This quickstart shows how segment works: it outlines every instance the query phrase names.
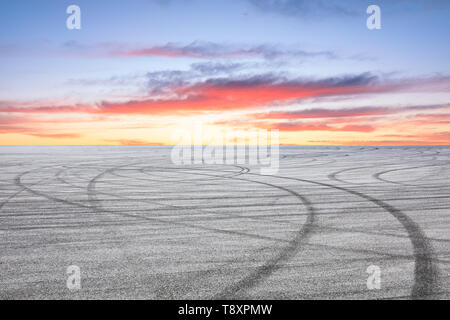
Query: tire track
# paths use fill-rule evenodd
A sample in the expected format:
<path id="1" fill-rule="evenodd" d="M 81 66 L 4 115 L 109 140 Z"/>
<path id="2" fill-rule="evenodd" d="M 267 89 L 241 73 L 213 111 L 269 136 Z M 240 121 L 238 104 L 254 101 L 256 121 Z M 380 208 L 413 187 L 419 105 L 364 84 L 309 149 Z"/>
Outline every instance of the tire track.
<path id="1" fill-rule="evenodd" d="M 59 198 L 34 190 L 22 183 L 21 178 L 32 171 L 28 171 L 23 173 L 22 173 L 15 178 L 16 185 L 21 186 L 24 190 L 36 195 L 58 203 L 77 207 L 93 211 L 97 213 L 102 212 L 125 217 L 132 218 L 143 219 L 143 220 L 156 222 L 164 224 L 168 224 L 203 230 L 219 233 L 254 238 L 274 242 L 283 242 L 285 241 L 277 238 L 263 236 L 236 231 L 205 227 L 186 223 L 163 219 L 145 216 L 137 214 L 130 214 L 99 208 L 94 198 L 90 199 L 92 205 L 85 205 L 81 203 L 71 201 Z M 106 173 L 104 172 L 98 176 L 102 176 Z M 90 188 L 95 188 L 92 184 Z M 112 168 L 105 171 L 108 171 L 115 168 Z M 92 193 L 91 196 L 95 197 Z"/>
<path id="2" fill-rule="evenodd" d="M 405 186 L 411 186 L 425 188 L 435 188 L 440 186 L 434 186 L 418 185 L 401 182 L 393 181 L 381 178 L 381 176 L 388 173 L 401 171 L 408 170 L 425 168 L 432 167 L 440 167 L 445 166 L 450 164 L 449 162 L 447 162 L 443 164 L 436 164 L 419 166 L 411 167 L 401 168 L 386 170 L 381 172 L 375 173 L 372 177 L 380 181 L 388 183 L 400 185 Z M 430 175 L 427 176 L 433 176 L 434 174 Z"/>
<path id="3" fill-rule="evenodd" d="M 113 167 L 101 173 L 93 178 L 89 183 L 87 188 L 89 203 L 90 201 L 91 205 L 86 207 L 91 209 L 98 213 L 105 212 L 117 215 L 136 218 L 140 218 L 145 220 L 180 226 L 192 228 L 219 233 L 231 235 L 235 235 L 253 238 L 263 240 L 274 242 L 286 242 L 277 238 L 270 237 L 253 234 L 231 230 L 227 230 L 190 224 L 188 223 L 145 216 L 133 214 L 128 214 L 120 212 L 105 209 L 99 204 L 100 202 L 97 198 L 97 193 L 95 189 L 98 181 L 100 179 L 110 172 L 114 171 L 118 167 Z M 258 183 L 260 182 L 244 179 L 237 179 L 240 180 Z M 227 178 L 230 179 L 236 179 L 234 178 Z M 73 203 L 71 203 L 77 205 L 79 204 Z"/>
<path id="4" fill-rule="evenodd" d="M 186 172 L 190 174 L 222 178 L 227 179 L 240 180 L 259 184 L 282 190 L 291 194 L 300 200 L 304 205 L 308 213 L 306 221 L 297 232 L 295 237 L 275 256 L 267 261 L 253 272 L 246 276 L 236 283 L 222 290 L 215 298 L 228 298 L 233 297 L 240 292 L 247 290 L 255 286 L 281 267 L 281 263 L 287 261 L 297 253 L 302 242 L 309 236 L 313 229 L 314 221 L 315 209 L 310 201 L 305 197 L 290 189 L 269 183 L 242 178 L 230 177 L 225 177 L 220 175 L 216 175 L 193 172 Z M 107 173 L 107 170 L 96 177 L 92 180 L 88 189 L 91 194 L 91 199 L 95 200 L 95 187 L 96 181 Z M 161 169 L 169 169 L 162 167 L 148 167 L 146 168 Z M 184 170 L 193 170 L 202 171 L 202 169 L 194 169 L 190 168 Z M 215 171 L 210 169 L 209 169 L 206 171 Z M 180 170 L 179 168 L 175 168 L 176 170 Z"/>
<path id="5" fill-rule="evenodd" d="M 20 181 L 20 179 L 23 175 L 28 174 L 28 173 L 33 171 L 34 170 L 30 171 L 29 171 L 21 173 L 14 178 L 14 184 L 20 187 L 20 189 L 1 203 L 0 204 L 0 211 L 2 210 L 4 206 L 8 203 L 14 198 L 18 196 L 21 193 L 27 190 L 24 186 L 18 184 L 17 181 Z M 54 166 L 47 166 L 39 168 L 39 170 L 50 168 L 61 167 L 58 165 Z M 48 179 L 44 178 L 32 184 L 32 186 L 37 185 Z"/>
<path id="6" fill-rule="evenodd" d="M 259 216 L 248 216 L 239 214 L 227 213 L 219 213 L 208 210 L 225 208 L 242 207 L 237 205 L 218 206 L 205 208 L 201 208 L 197 206 L 174 205 L 158 202 L 159 201 L 180 200 L 179 198 L 164 198 L 147 200 L 149 199 L 137 199 L 106 192 L 96 192 L 99 194 L 110 196 L 127 201 L 133 201 L 159 205 L 162 206 L 167 207 L 171 210 L 192 210 L 202 214 L 204 213 L 218 215 L 220 216 L 218 217 L 191 219 L 186 221 L 198 221 L 217 220 L 237 218 L 240 219 L 246 219 L 259 221 L 264 220 L 269 222 L 287 225 L 293 225 L 294 223 L 287 221 L 280 221 Z M 59 176 L 69 168 L 60 171 L 56 174 L 58 181 L 78 189 L 85 189 L 85 187 L 75 185 L 67 181 Z M 190 197 L 185 199 L 181 198 L 181 200 L 216 200 L 227 198 L 225 197 L 194 198 Z M 272 206 L 278 200 L 283 197 L 287 197 L 289 195 L 274 195 L 275 200 L 268 204 L 263 204 L 266 206 Z M 229 199 L 248 199 L 249 197 L 241 196 L 243 197 L 229 197 Z M 248 207 L 256 206 L 259 207 L 264 206 L 261 204 L 249 204 Z M 122 176 L 124 178 L 130 179 L 132 177 Z M 151 179 L 143 179 L 147 181 L 154 181 Z M 262 196 L 260 197 L 265 199 L 269 196 Z M 124 184 L 114 184 L 122 186 Z M 294 205 L 289 203 L 286 205 Z M 114 170 L 110 173 L 113 174 Z M 126 186 L 130 186 L 128 183 Z M 141 187 L 140 185 L 135 187 Z M 177 220 L 182 222 L 183 220 Z"/>
<path id="7" fill-rule="evenodd" d="M 297 178 L 276 176 L 278 177 L 326 187 L 342 191 L 362 198 L 373 203 L 389 213 L 399 221 L 407 232 L 412 245 L 415 264 L 414 281 L 411 294 L 411 298 L 416 299 L 421 299 L 431 295 L 438 290 L 438 268 L 434 262 L 436 260 L 431 243 L 425 235 L 418 224 L 400 210 L 380 200 L 363 193 L 342 187 L 316 181 Z M 252 176 L 256 173 L 250 173 Z"/>
<path id="8" fill-rule="evenodd" d="M 372 203 L 386 211 L 399 221 L 406 231 L 413 247 L 413 255 L 415 264 L 414 281 L 411 294 L 411 298 L 416 299 L 421 299 L 431 295 L 438 289 L 438 269 L 434 262 L 436 259 L 430 242 L 418 224 L 400 210 L 383 201 L 360 192 L 326 183 L 310 180 L 297 178 L 278 176 L 271 176 L 276 178 L 292 180 L 317 185 L 342 191 L 362 198 Z M 278 263 L 277 258 L 272 261 L 269 261 L 267 271 L 265 265 L 253 275 L 243 280 L 236 285 L 230 288 L 230 290 L 223 293 L 236 293 L 240 291 L 239 286 L 252 286 L 258 282 L 257 280 L 272 273 L 276 268 Z M 280 253 L 280 261 L 289 256 L 289 253 L 294 250 L 291 248 L 287 248 L 287 252 Z M 247 173 L 250 175 L 263 176 L 255 173 Z M 308 203 L 311 207 L 310 208 L 314 211 L 312 204 Z M 314 220 L 310 220 L 311 227 Z M 219 297 L 223 296 L 219 293 Z"/>
<path id="9" fill-rule="evenodd" d="M 337 174 L 338 175 L 345 172 L 362 169 L 373 168 L 373 166 L 364 166 L 360 167 L 354 167 L 348 168 L 341 170 L 335 172 L 328 175 L 327 178 L 331 180 L 337 181 L 342 183 L 349 184 L 359 185 L 364 184 L 369 184 L 367 183 L 356 183 L 350 182 L 337 178 Z"/>
<path id="10" fill-rule="evenodd" d="M 313 230 L 315 218 L 314 219 L 315 209 L 310 201 L 305 197 L 290 189 L 269 183 L 240 178 L 227 177 L 230 179 L 243 180 L 265 185 L 285 191 L 297 197 L 305 206 L 308 213 L 307 220 L 297 232 L 295 237 L 289 241 L 289 244 L 282 249 L 278 254 L 267 261 L 261 266 L 251 273 L 232 285 L 226 288 L 212 299 L 232 298 L 239 293 L 247 290 L 255 286 L 281 267 L 281 263 L 288 261 L 291 258 L 298 252 L 300 246 L 307 238 Z M 189 174 L 201 175 L 219 177 L 216 175 L 186 172 Z"/>

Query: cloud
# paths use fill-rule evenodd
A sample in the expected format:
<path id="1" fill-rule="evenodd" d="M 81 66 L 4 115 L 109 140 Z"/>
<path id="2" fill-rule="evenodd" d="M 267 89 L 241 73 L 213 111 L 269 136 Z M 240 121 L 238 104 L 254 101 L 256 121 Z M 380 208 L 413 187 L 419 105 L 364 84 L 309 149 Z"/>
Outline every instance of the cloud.
<path id="1" fill-rule="evenodd" d="M 372 132 L 376 129 L 372 126 L 368 125 L 353 125 L 335 126 L 331 126 L 327 123 L 323 122 L 278 122 L 280 123 L 261 124 L 257 125 L 261 128 L 268 129 L 275 129 L 281 131 L 291 131 L 295 132 L 306 131 L 319 131 L 342 132 L 358 132 L 367 133 Z"/>
<path id="2" fill-rule="evenodd" d="M 352 96 L 364 94 L 375 94 L 405 90 L 420 86 L 418 79 L 399 81 L 383 81 L 378 77 L 370 73 L 366 73 L 319 79 L 291 79 L 270 73 L 261 75 L 213 78 L 192 83 L 171 84 L 161 85 L 158 92 L 153 86 L 147 97 L 137 100 L 125 100 L 120 102 L 104 101 L 91 105 L 80 104 L 72 105 L 45 105 L 12 103 L 4 102 L 0 103 L 0 113 L 68 114 L 73 113 L 104 115 L 182 115 L 209 112 L 217 112 L 241 110 L 256 110 L 260 108 L 283 106 L 299 102 L 305 99 L 324 97 Z M 395 112 L 386 108 L 368 107 L 363 107 L 336 111 L 325 109 L 315 109 L 302 111 L 270 113 L 266 115 L 257 115 L 254 117 L 296 119 L 322 117 L 344 117 L 368 115 L 380 115 Z M 412 106 L 402 110 L 425 110 L 443 107 L 439 105 L 434 106 Z M 429 83 L 440 83 L 434 78 L 421 83 L 423 87 L 430 86 Z"/>
<path id="3" fill-rule="evenodd" d="M 390 138 L 403 138 L 420 139 L 424 139 L 436 141 L 446 141 L 450 143 L 450 131 L 444 131 L 446 132 L 425 133 L 419 135 L 417 134 L 395 134 L 383 135 L 383 137 Z"/>
<path id="4" fill-rule="evenodd" d="M 204 81 L 205 78 L 225 76 L 232 77 L 234 73 L 255 65 L 247 63 L 219 62 L 202 62 L 198 63 L 191 63 L 189 70 L 164 70 L 146 73 L 147 83 L 149 92 L 158 94 L 159 93 L 163 93 L 171 90 L 171 88 L 185 86 L 198 82 Z"/>
<path id="5" fill-rule="evenodd" d="M 331 50 L 310 50 L 291 45 L 284 45 L 280 43 L 263 43 L 250 45 L 241 43 L 222 43 L 207 41 L 195 41 L 188 43 L 169 42 L 164 44 L 134 45 L 128 43 L 118 42 L 100 42 L 88 44 L 79 42 L 75 40 L 70 40 L 62 43 L 56 48 L 46 46 L 44 50 L 40 47 L 30 45 L 28 47 L 11 44 L 0 44 L 0 56 L 14 56 L 21 55 L 34 56 L 37 54 L 41 55 L 60 56 L 67 58 L 88 58 L 93 59 L 116 58 L 151 57 L 178 58 L 207 59 L 263 59 L 271 62 L 292 59 L 297 63 L 302 59 L 319 58 L 330 59 L 371 60 L 373 57 L 368 57 L 363 53 L 356 53 L 350 56 L 342 56 Z"/>
<path id="6" fill-rule="evenodd" d="M 54 105 L 50 104 L 46 105 L 36 105 L 36 103 L 31 104 L 12 102 L 2 102 L 0 105 L 0 113 L 31 113 L 42 114 L 65 113 L 74 113 L 72 112 L 81 113 L 88 113 L 92 112 L 92 106 L 88 105 L 74 104 L 76 105 Z"/>
<path id="7" fill-rule="evenodd" d="M 398 133 L 400 134 L 386 134 L 379 137 L 374 137 L 370 140 L 353 140 L 349 141 L 335 140 L 320 140 L 308 141 L 311 143 L 321 143 L 345 145 L 450 145 L 450 131 L 444 131 L 442 132 L 426 132 L 418 134 Z M 385 139 L 387 138 L 394 138 L 392 139 Z"/>
<path id="8" fill-rule="evenodd" d="M 175 98 L 148 99 L 137 101 L 130 101 L 122 103 L 101 102 L 95 112 L 110 113 L 160 114 L 169 114 L 175 112 L 193 112 L 239 110 L 271 105 L 282 105 L 303 99 L 314 97 L 365 93 L 388 89 L 375 85 L 375 79 L 370 73 L 364 76 L 358 75 L 353 77 L 347 76 L 336 78 L 323 79 L 319 81 L 297 80 L 288 80 L 268 75 L 257 76 L 240 79 L 221 78 L 213 79 L 187 86 L 172 89 L 171 93 Z"/>
<path id="9" fill-rule="evenodd" d="M 202 75 L 214 75 L 222 73 L 230 73 L 230 72 L 242 70 L 246 65 L 247 64 L 232 62 L 225 63 L 217 62 L 203 62 L 201 63 L 195 63 L 191 64 L 191 68 L 192 70 L 197 72 Z"/>
<path id="10" fill-rule="evenodd" d="M 65 139 L 69 139 L 78 138 L 83 135 L 76 133 L 53 133 L 49 132 L 49 130 L 37 127 L 28 127 L 17 125 L 10 125 L 6 126 L 2 125 L 0 128 L 0 134 L 19 134 L 38 137 L 42 138 Z"/>
<path id="11" fill-rule="evenodd" d="M 264 44 L 251 46 L 245 45 L 222 44 L 211 42 L 195 41 L 189 44 L 185 45 L 177 43 L 170 43 L 160 46 L 153 46 L 145 48 L 140 48 L 128 50 L 117 50 L 112 53 L 113 56 L 126 57 L 153 56 L 172 58 L 178 58 L 182 57 L 187 58 L 213 59 L 232 58 L 256 58 L 273 59 L 283 57 L 291 57 L 304 58 L 323 57 L 331 59 L 337 58 L 337 55 L 331 51 L 311 51 L 296 49 L 282 48 L 278 45 L 274 45 Z"/>
<path id="12" fill-rule="evenodd" d="M 262 12 L 278 14 L 291 17 L 303 17 L 301 18 L 313 17 L 336 16 L 345 18 L 354 17 L 359 17 L 366 13 L 366 9 L 371 3 L 367 1 L 355 0 L 313 0 L 247 0 L 250 4 Z M 376 4 L 391 14 L 396 13 L 404 14 L 406 12 L 422 12 L 434 10 L 445 10 L 450 7 L 450 3 L 446 0 L 416 0 L 412 1 L 398 0 L 377 0 Z"/>
<path id="13" fill-rule="evenodd" d="M 342 1 L 339 2 L 331 0 L 326 1 L 324 0 L 316 0 L 312 1 L 308 0 L 249 0 L 249 3 L 261 11 L 280 14 L 290 16 L 299 16 L 303 17 L 315 15 L 314 16 L 333 14 L 347 16 L 356 16 L 359 12 L 353 9 L 352 8 L 347 1 L 343 6 Z"/>
<path id="14" fill-rule="evenodd" d="M 19 133 L 25 133 L 31 130 L 25 127 L 12 125 L 2 125 L 4 126 L 0 126 L 0 134 Z"/>
<path id="15" fill-rule="evenodd" d="M 438 114 L 418 114 L 415 116 L 415 120 L 420 121 L 431 123 L 450 123 L 450 114 L 444 114 L 440 113 Z M 450 104 L 446 107 L 450 108 Z"/>
<path id="16" fill-rule="evenodd" d="M 78 138 L 82 136 L 81 134 L 75 133 L 57 132 L 53 129 L 48 129 L 41 126 L 48 123 L 55 124 L 66 124 L 71 121 L 76 122 L 82 122 L 86 120 L 72 120 L 50 119 L 43 119 L 38 117 L 18 116 L 8 114 L 4 114 L 0 116 L 0 134 L 20 134 L 37 137 L 44 138 L 64 139 L 67 138 Z"/>
<path id="17" fill-rule="evenodd" d="M 104 140 L 105 142 L 117 144 L 127 146 L 146 146 L 144 145 L 151 146 L 160 146 L 164 145 L 164 143 L 156 142 L 151 142 L 142 140 L 138 140 L 132 139 L 133 140 L 127 139 L 121 139 L 117 140 Z"/>
<path id="18" fill-rule="evenodd" d="M 319 108 L 294 111 L 284 111 L 251 114 L 250 117 L 257 119 L 310 119 L 321 118 L 319 119 L 328 118 L 348 118 L 361 117 L 385 115 L 401 113 L 411 111 L 417 111 L 443 109 L 450 108 L 450 104 L 445 104 L 439 105 L 432 105 L 396 107 L 363 107 L 339 109 L 329 109 Z M 424 119 L 433 120 L 440 119 L 438 120 L 450 119 L 449 115 L 443 115 L 429 114 L 427 115 L 419 115 Z"/>
<path id="19" fill-rule="evenodd" d="M 386 146 L 409 145 L 450 145 L 450 141 L 438 141 L 422 139 L 416 140 L 381 140 L 373 139 L 371 140 L 353 140 L 349 141 L 345 140 L 312 140 L 308 141 L 309 143 L 320 144 L 344 145 L 361 145 L 382 146 Z"/>
<path id="20" fill-rule="evenodd" d="M 32 121 L 32 119 L 28 117 L 18 116 L 13 116 L 9 115 L 9 116 L 2 115 L 1 117 L 0 115 L 0 130 L 2 127 L 6 127 L 10 125 L 15 125 L 19 123 L 21 124 L 28 123 Z"/>
<path id="21" fill-rule="evenodd" d="M 348 94 L 356 94 L 390 90 L 376 84 L 375 77 L 368 73 L 361 75 L 337 77 L 315 81 L 301 79 L 295 80 L 289 80 L 272 75 L 262 75 L 238 79 L 222 78 L 211 79 L 190 85 L 172 88 L 167 88 L 166 96 L 159 98 L 150 97 L 142 100 L 133 100 L 122 102 L 101 102 L 94 106 L 81 105 L 67 106 L 24 106 L 0 105 L 0 112 L 19 113 L 73 113 L 134 114 L 171 114 L 179 112 L 192 112 L 238 110 L 270 105 L 282 105 L 290 102 L 312 97 L 341 95 Z"/>
<path id="22" fill-rule="evenodd" d="M 44 138 L 63 139 L 69 139 L 78 138 L 82 136 L 82 135 L 74 133 L 55 133 L 53 134 L 49 133 L 45 133 L 27 132 L 29 133 L 25 133 L 25 134 L 38 137 Z"/>

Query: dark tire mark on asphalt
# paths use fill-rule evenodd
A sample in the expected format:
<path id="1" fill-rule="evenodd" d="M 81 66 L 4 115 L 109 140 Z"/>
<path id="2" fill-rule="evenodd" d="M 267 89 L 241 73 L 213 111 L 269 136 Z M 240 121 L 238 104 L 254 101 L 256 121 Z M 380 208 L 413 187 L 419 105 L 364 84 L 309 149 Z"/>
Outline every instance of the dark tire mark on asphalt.
<path id="1" fill-rule="evenodd" d="M 89 192 L 88 197 L 91 205 L 85 205 L 81 203 L 66 200 L 49 195 L 32 189 L 21 182 L 21 177 L 33 171 L 29 171 L 22 173 L 16 177 L 15 181 L 16 185 L 21 186 L 26 191 L 38 196 L 43 197 L 49 200 L 67 205 L 74 206 L 85 209 L 91 210 L 97 213 L 101 213 L 101 212 L 132 218 L 172 225 L 180 226 L 231 235 L 236 235 L 244 237 L 247 237 L 274 242 L 285 242 L 285 240 L 276 238 L 236 231 L 205 227 L 177 221 L 162 219 L 135 214 L 128 214 L 111 210 L 108 210 L 100 207 L 96 198 L 95 187 L 96 180 L 104 176 L 109 171 L 115 168 L 110 168 L 92 179 L 88 187 Z"/>
<path id="2" fill-rule="evenodd" d="M 199 179 L 181 179 L 175 180 L 177 179 L 157 180 L 152 178 L 153 181 L 158 181 L 167 183 L 168 182 L 186 183 L 199 182 L 216 180 L 220 180 L 223 178 L 227 178 L 239 176 L 243 174 L 247 173 L 251 170 L 248 168 L 237 166 L 233 166 L 236 167 L 241 170 L 238 172 L 232 172 L 229 174 L 224 175 L 219 178 L 214 177 Z M 145 167 L 139 170 L 142 174 L 150 176 L 154 173 L 149 173 L 148 170 L 147 171 Z M 139 179 L 142 180 L 146 180 L 144 179 Z M 221 172 L 225 172 L 227 171 L 223 171 Z"/>
<path id="3" fill-rule="evenodd" d="M 9 197 L 4 201 L 0 204 L 0 210 L 9 202 L 14 198 L 24 191 L 28 191 L 29 188 L 21 183 L 21 177 L 35 170 L 30 170 L 32 171 L 28 171 L 18 174 L 14 179 L 14 184 L 20 188 L 19 191 L 18 191 Z M 32 184 L 31 186 L 38 185 L 44 181 L 48 178 L 44 178 Z M 56 166 L 47 166 L 39 168 L 38 170 L 41 170 L 47 168 L 61 167 L 58 165 Z"/>
<path id="4" fill-rule="evenodd" d="M 244 291 L 255 286 L 268 277 L 282 266 L 281 264 L 288 261 L 297 253 L 300 248 L 300 246 L 311 234 L 314 228 L 314 221 L 315 209 L 309 200 L 296 192 L 289 189 L 271 184 L 267 184 L 267 185 L 287 191 L 301 200 L 304 204 L 308 213 L 307 220 L 298 231 L 295 237 L 290 241 L 288 246 L 284 247 L 276 256 L 267 261 L 261 266 L 241 280 L 221 292 L 216 298 L 220 298 L 224 297 L 228 298 L 236 296 L 240 291 Z"/>
<path id="5" fill-rule="evenodd" d="M 255 286 L 268 277 L 277 270 L 282 267 L 282 263 L 287 261 L 295 255 L 300 248 L 300 246 L 310 235 L 314 227 L 314 221 L 315 209 L 310 201 L 306 198 L 293 190 L 280 186 L 269 183 L 242 178 L 228 177 L 228 179 L 240 180 L 252 182 L 276 188 L 287 192 L 298 198 L 304 205 L 308 213 L 306 221 L 297 232 L 294 238 L 289 241 L 288 245 L 281 249 L 279 253 L 267 261 L 261 266 L 242 279 L 230 286 L 226 288 L 212 299 L 232 298 L 241 293 Z M 216 175 L 198 173 L 186 172 L 177 168 L 184 173 L 199 175 L 212 176 L 218 177 Z"/>
<path id="6" fill-rule="evenodd" d="M 21 188 L 21 189 L 7 198 L 7 199 L 0 203 L 0 211 L 2 210 L 4 206 L 8 203 L 14 198 L 24 191 L 26 190 L 23 188 Z"/>
<path id="7" fill-rule="evenodd" d="M 424 233 L 420 230 L 420 226 L 416 224 L 414 227 L 414 222 L 402 212 L 389 205 L 387 208 L 383 208 L 382 205 L 386 205 L 386 200 L 382 201 L 375 198 L 369 196 L 365 194 L 365 196 L 376 200 L 380 202 L 380 205 L 374 202 L 367 198 L 361 197 L 364 199 L 373 203 L 387 211 L 395 217 L 405 228 L 408 232 L 408 236 L 413 245 L 415 265 L 414 282 L 412 293 L 410 297 L 417 298 L 424 298 L 432 296 L 437 294 L 439 292 L 435 289 L 431 289 L 431 295 L 426 293 L 430 288 L 437 287 L 438 280 L 431 281 L 429 286 L 424 286 L 420 287 L 419 283 L 423 284 L 425 280 L 420 280 L 417 274 L 419 269 L 418 266 L 420 263 L 423 266 L 427 264 L 427 261 L 431 263 L 430 266 L 421 269 L 425 272 L 430 270 L 435 269 L 435 274 L 437 279 L 438 274 L 438 270 L 431 264 L 439 260 L 433 258 L 433 254 L 431 246 L 427 253 L 426 245 L 424 246 L 422 241 L 420 239 L 421 236 L 426 239 Z M 322 185 L 326 187 L 330 187 L 339 190 L 347 192 L 348 189 L 338 187 L 310 180 L 306 180 L 284 177 L 277 177 L 281 178 L 301 181 L 311 183 Z M 424 252 L 420 257 L 418 257 L 416 247 L 417 247 Z M 101 212 L 108 212 L 112 214 L 119 214 L 116 212 L 112 212 L 104 209 L 100 207 Z M 419 245 L 415 245 L 412 238 L 418 238 Z M 68 204 L 79 206 L 81 205 L 78 203 L 65 202 Z M 37 191 L 36 195 L 44 196 L 43 193 Z M 277 241 L 286 242 L 285 240 L 279 239 Z M 420 232 L 414 235 L 415 230 Z M 51 200 L 55 200 L 46 196 L 45 197 Z M 85 207 L 92 209 L 90 205 Z M 218 176 L 219 179 L 225 177 Z M 32 185 L 28 185 L 28 187 L 32 188 Z M 143 217 L 138 215 L 138 219 Z M 405 224 L 410 226 L 409 227 L 405 227 Z M 135 218 L 137 218 L 135 215 L 131 215 Z M 360 193 L 356 194 L 352 193 L 359 196 Z M 424 262 L 420 262 L 421 258 Z M 422 242 L 422 249 L 420 244 Z M 400 221 L 404 219 L 404 222 Z M 164 221 L 165 224 L 168 221 Z"/>
<path id="8" fill-rule="evenodd" d="M 350 184 L 361 185 L 361 183 L 356 183 L 350 182 L 337 178 L 337 174 L 338 175 L 342 173 L 355 170 L 362 169 L 372 168 L 374 166 L 363 166 L 361 167 L 354 167 L 348 168 L 341 170 L 335 172 L 330 174 L 327 176 L 330 180 L 334 180 L 343 183 Z M 366 182 L 365 184 L 367 184 Z"/>
<path id="9" fill-rule="evenodd" d="M 277 177 L 326 187 L 342 191 L 365 199 L 373 203 L 388 212 L 400 222 L 407 232 L 413 247 L 413 252 L 415 264 L 414 281 L 411 294 L 411 298 L 416 299 L 421 299 L 432 294 L 438 290 L 438 281 L 439 273 L 438 268 L 434 262 L 435 258 L 432 246 L 430 242 L 418 224 L 400 210 L 380 200 L 363 193 L 342 187 L 316 181 L 297 178 L 276 176 Z"/>
<path id="10" fill-rule="evenodd" d="M 438 188 L 441 186 L 434 186 L 418 185 L 401 182 L 393 181 L 381 178 L 381 176 L 388 173 L 401 171 L 408 170 L 425 168 L 432 167 L 440 167 L 450 164 L 447 162 L 443 164 L 435 164 L 419 166 L 402 168 L 387 170 L 380 172 L 374 174 L 373 177 L 374 178 L 380 181 L 388 183 L 400 185 L 405 186 L 411 186 L 425 188 Z"/>
<path id="11" fill-rule="evenodd" d="M 197 206 L 173 205 L 159 202 L 157 201 L 180 200 L 180 197 L 174 198 L 148 199 L 136 199 L 112 193 L 102 192 L 96 192 L 99 194 L 110 196 L 123 200 L 140 202 L 159 205 L 170 208 L 172 210 L 192 210 L 202 214 L 206 213 L 220 216 L 216 218 L 213 217 L 209 218 L 199 218 L 198 221 L 219 220 L 229 218 L 236 218 L 254 220 L 258 221 L 265 220 L 273 223 L 294 225 L 294 223 L 287 221 L 281 221 L 265 218 L 259 215 L 255 217 L 253 216 L 247 216 L 239 214 L 227 213 L 219 213 L 209 210 L 213 209 L 224 208 L 242 207 L 242 205 L 232 205 L 203 208 Z M 59 176 L 64 172 L 66 172 L 69 168 L 61 170 L 56 174 L 58 181 L 78 189 L 85 189 L 85 187 L 75 185 L 66 181 Z M 186 198 L 183 200 L 217 200 L 227 198 L 227 197 L 193 198 Z M 278 195 L 274 196 L 275 200 L 269 204 L 265 204 L 265 206 L 272 206 L 279 199 L 289 195 Z M 122 176 L 123 178 L 132 179 L 137 179 L 134 177 Z M 249 172 L 248 168 L 242 168 L 242 172 Z M 249 207 L 254 206 L 260 207 L 262 204 L 257 204 L 253 205 L 248 205 Z M 232 200 L 240 197 L 228 197 Z M 153 181 L 153 179 L 142 179 L 148 181 Z M 247 199 L 249 198 L 244 196 L 240 198 Z M 190 219 L 187 221 L 195 221 L 195 219 Z M 109 173 L 114 175 L 114 170 Z M 267 196 L 263 196 L 260 198 L 267 198 Z M 114 184 L 122 186 L 124 184 Z M 130 186 L 128 183 L 126 186 Z M 182 219 L 177 221 L 183 221 Z"/>
<path id="12" fill-rule="evenodd" d="M 142 219 L 171 225 L 180 226 L 215 232 L 225 234 L 231 235 L 235 235 L 269 241 L 274 242 L 286 242 L 286 240 L 270 237 L 231 230 L 227 230 L 209 227 L 200 226 L 187 223 L 170 220 L 162 219 L 151 217 L 134 214 L 128 214 L 111 210 L 108 210 L 99 205 L 100 201 L 97 199 L 96 184 L 99 180 L 107 174 L 121 167 L 114 167 L 104 171 L 93 178 L 89 183 L 87 188 L 89 203 L 90 201 L 91 205 L 87 207 L 93 210 L 98 213 L 104 212 L 127 217 L 139 218 Z M 255 181 L 250 180 L 242 179 L 243 180 L 251 182 L 260 183 Z M 230 179 L 236 179 L 234 178 L 227 178 Z M 73 203 L 71 203 L 77 205 L 79 204 Z M 164 206 L 170 206 L 169 204 Z"/>

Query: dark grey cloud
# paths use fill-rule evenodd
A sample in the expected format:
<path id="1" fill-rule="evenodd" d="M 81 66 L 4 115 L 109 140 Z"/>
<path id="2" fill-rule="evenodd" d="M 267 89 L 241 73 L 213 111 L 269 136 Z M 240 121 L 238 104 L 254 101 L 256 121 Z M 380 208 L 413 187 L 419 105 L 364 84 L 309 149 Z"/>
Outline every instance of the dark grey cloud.
<path id="1" fill-rule="evenodd" d="M 293 77 L 281 72 L 280 73 L 270 72 L 254 74 L 237 72 L 233 73 L 235 71 L 246 70 L 245 64 L 225 64 L 205 63 L 191 65 L 190 69 L 185 71 L 175 70 L 160 71 L 147 73 L 148 83 L 148 91 L 152 94 L 159 94 L 170 93 L 175 88 L 197 86 L 207 87 L 236 88 L 251 88 L 261 86 L 272 86 L 276 85 L 298 87 L 309 87 L 313 88 L 324 87 L 355 87 L 359 86 L 366 87 L 380 83 L 380 77 L 374 74 L 368 72 L 354 75 L 344 75 L 336 77 L 330 77 L 319 79 L 303 78 Z"/>
<path id="2" fill-rule="evenodd" d="M 224 63 L 210 62 L 206 62 L 204 63 L 195 63 L 191 64 L 191 69 L 198 72 L 203 75 L 218 74 L 218 73 L 231 72 L 241 70 L 245 67 L 246 64 L 242 63 Z"/>
<path id="3" fill-rule="evenodd" d="M 321 82 L 325 81 L 325 84 L 332 85 L 348 86 L 365 85 L 375 83 L 379 80 L 379 76 L 376 75 L 369 72 L 365 72 L 357 75 L 346 75 L 338 77 L 331 77 L 323 80 L 319 80 L 318 83 L 323 83 Z"/>
<path id="4" fill-rule="evenodd" d="M 205 79 L 222 76 L 232 77 L 234 72 L 246 69 L 249 65 L 245 63 L 219 62 L 203 62 L 199 63 L 192 63 L 188 70 L 165 70 L 146 73 L 148 89 L 151 93 L 162 93 L 174 87 L 186 86 L 194 83 L 203 81 Z"/>
<path id="5" fill-rule="evenodd" d="M 300 85 L 306 87 L 310 86 L 313 87 L 335 87 L 358 86 L 365 86 L 378 83 L 380 81 L 379 76 L 373 74 L 369 72 L 353 75 L 345 75 L 337 77 L 329 77 L 317 80 L 302 78 L 289 78 L 285 76 L 281 76 L 280 74 L 269 73 L 250 76 L 243 76 L 235 78 L 234 79 L 229 77 L 225 78 L 208 79 L 203 83 L 206 85 L 217 85 L 235 87 L 249 87 L 265 85 L 274 85 L 279 84 L 296 86 Z"/>

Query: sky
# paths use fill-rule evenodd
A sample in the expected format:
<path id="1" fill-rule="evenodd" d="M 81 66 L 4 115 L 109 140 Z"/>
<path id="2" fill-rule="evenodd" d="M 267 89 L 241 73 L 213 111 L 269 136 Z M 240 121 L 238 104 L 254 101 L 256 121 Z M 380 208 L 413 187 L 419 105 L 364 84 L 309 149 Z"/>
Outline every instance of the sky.
<path id="1" fill-rule="evenodd" d="M 0 145 L 170 145 L 178 143 L 175 133 L 201 125 L 205 136 L 202 144 L 209 144 L 223 132 L 248 132 L 252 130 L 279 130 L 280 144 L 297 145 L 450 145 L 450 1 L 430 0 L 318 0 L 314 1 L 298 0 L 70 0 L 8 1 L 0 1 Z M 366 25 L 368 5 L 379 5 L 381 13 L 381 29 L 369 30 Z M 68 29 L 66 8 L 76 4 L 81 10 L 81 29 Z"/>

